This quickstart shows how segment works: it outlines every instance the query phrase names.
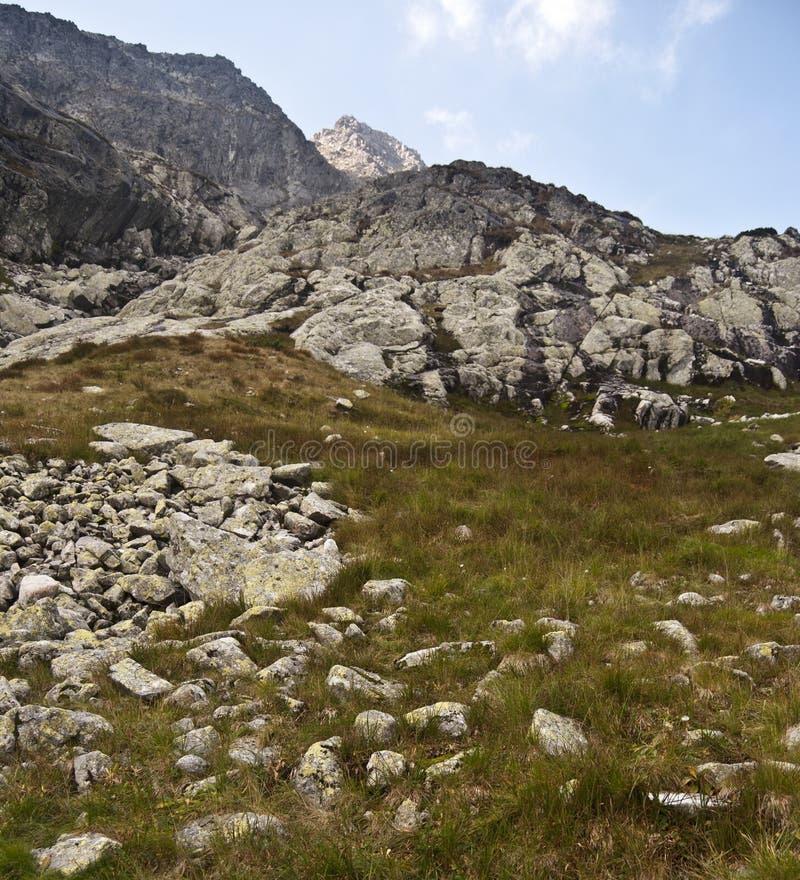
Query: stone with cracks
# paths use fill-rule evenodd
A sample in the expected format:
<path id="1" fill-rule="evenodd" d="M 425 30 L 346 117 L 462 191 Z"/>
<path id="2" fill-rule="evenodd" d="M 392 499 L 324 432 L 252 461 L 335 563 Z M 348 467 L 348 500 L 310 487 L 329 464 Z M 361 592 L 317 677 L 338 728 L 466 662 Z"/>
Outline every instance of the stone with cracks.
<path id="1" fill-rule="evenodd" d="M 448 701 L 443 701 L 415 709 L 405 715 L 405 720 L 409 727 L 419 731 L 431 729 L 443 736 L 457 738 L 466 734 L 468 730 L 467 715 L 469 710 L 467 706 L 460 703 Z"/>
<path id="2" fill-rule="evenodd" d="M 24 754 L 37 754 L 50 751 L 56 751 L 68 746 L 88 747 L 94 745 L 102 736 L 114 733 L 111 724 L 99 715 L 82 711 L 75 711 L 59 708 L 28 705 L 11 711 L 7 717 L 13 717 L 16 723 L 17 748 Z"/>
<path id="3" fill-rule="evenodd" d="M 240 644 L 234 637 L 226 636 L 205 643 L 189 650 L 186 655 L 189 660 L 202 668 L 221 672 L 229 679 L 253 677 L 258 671 L 258 667 L 247 655 L 242 649 Z"/>
<path id="4" fill-rule="evenodd" d="M 341 699 L 353 696 L 363 697 L 369 699 L 389 701 L 399 699 L 405 690 L 404 685 L 381 678 L 378 674 L 356 667 L 351 668 L 341 665 L 334 665 L 329 671 L 326 681 L 327 686 L 333 695 Z"/>

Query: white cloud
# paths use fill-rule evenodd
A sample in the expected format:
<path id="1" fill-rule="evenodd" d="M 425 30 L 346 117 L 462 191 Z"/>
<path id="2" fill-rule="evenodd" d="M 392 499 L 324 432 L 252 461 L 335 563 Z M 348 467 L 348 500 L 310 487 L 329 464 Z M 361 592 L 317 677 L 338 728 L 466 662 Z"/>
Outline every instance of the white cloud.
<path id="1" fill-rule="evenodd" d="M 443 38 L 462 43 L 473 43 L 479 31 L 484 15 L 484 0 L 416 0 L 406 9 L 406 23 L 416 47 L 424 47 L 432 44 Z"/>
<path id="2" fill-rule="evenodd" d="M 610 52 L 608 29 L 616 13 L 616 0 L 515 0 L 499 24 L 496 36 L 497 45 L 511 48 L 521 53 L 531 67 L 537 69 L 557 59 L 568 52 L 578 51 L 603 56 Z"/>
<path id="3" fill-rule="evenodd" d="M 468 111 L 455 111 L 439 107 L 435 107 L 425 112 L 425 121 L 440 128 L 444 145 L 450 153 L 458 153 L 473 146 L 475 142 L 475 128 L 472 116 Z"/>
<path id="4" fill-rule="evenodd" d="M 527 152 L 537 139 L 533 132 L 514 129 L 497 142 L 497 151 L 502 156 L 518 156 Z"/>
<path id="5" fill-rule="evenodd" d="M 675 8 L 672 16 L 671 35 L 656 58 L 656 66 L 668 82 L 674 80 L 679 73 L 679 58 L 683 43 L 697 29 L 713 24 L 728 14 L 732 7 L 732 0 L 681 0 Z"/>

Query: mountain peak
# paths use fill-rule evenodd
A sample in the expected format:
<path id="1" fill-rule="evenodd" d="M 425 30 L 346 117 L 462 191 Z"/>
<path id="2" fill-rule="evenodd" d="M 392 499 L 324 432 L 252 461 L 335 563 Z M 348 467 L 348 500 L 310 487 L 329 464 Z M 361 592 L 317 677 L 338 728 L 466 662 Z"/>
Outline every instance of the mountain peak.
<path id="1" fill-rule="evenodd" d="M 330 164 L 354 179 L 377 178 L 396 172 L 422 169 L 426 166 L 419 153 L 387 133 L 373 128 L 351 115 L 342 115 L 331 129 L 323 129 L 312 138 L 319 151 Z"/>

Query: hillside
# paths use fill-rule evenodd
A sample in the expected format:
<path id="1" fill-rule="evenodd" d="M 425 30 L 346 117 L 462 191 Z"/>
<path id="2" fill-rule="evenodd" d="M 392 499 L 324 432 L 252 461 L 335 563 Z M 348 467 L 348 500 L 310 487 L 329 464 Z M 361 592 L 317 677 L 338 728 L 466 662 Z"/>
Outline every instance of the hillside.
<path id="1" fill-rule="evenodd" d="M 552 428 L 467 402 L 456 417 L 386 389 L 365 389 L 289 347 L 280 333 L 243 343 L 190 337 L 83 349 L 54 362 L 25 365 L 0 378 L 6 444 L 31 456 L 2 458 L 3 540 L 20 567 L 0 576 L 0 691 L 5 709 L 0 745 L 7 796 L 0 808 L 0 872 L 32 879 L 48 859 L 105 857 L 86 878 L 222 877 L 258 878 L 383 876 L 387 878 L 565 876 L 577 880 L 790 877 L 800 868 L 791 833 L 796 823 L 797 623 L 797 475 L 765 468 L 763 455 L 800 438 L 800 418 L 738 420 L 777 408 L 800 408 L 796 395 L 752 390 L 736 403 L 714 397 L 719 426 L 618 438 L 557 430 L 566 415 L 559 402 L 546 410 Z M 254 596 L 213 600 L 251 577 L 226 553 L 253 554 L 253 566 L 284 556 L 333 552 L 332 536 L 344 565 L 321 597 L 269 596 L 279 607 L 243 612 Z M 140 458 L 74 466 L 73 456 L 125 455 L 110 445 L 89 449 L 97 424 L 105 437 L 140 447 Z M 194 518 L 214 556 L 187 578 L 184 531 Z M 147 429 L 112 429 L 120 419 L 179 428 L 204 439 L 183 449 L 189 433 L 146 446 Z M 234 492 L 240 473 L 251 488 L 227 504 L 203 475 L 211 466 Z M 709 526 L 746 517 L 755 524 L 737 534 L 711 534 Z M 38 604 L 26 607 L 33 570 L 45 575 Z M 321 461 L 321 470 L 277 467 L 304 455 Z M 397 578 L 404 598 L 367 587 Z"/>

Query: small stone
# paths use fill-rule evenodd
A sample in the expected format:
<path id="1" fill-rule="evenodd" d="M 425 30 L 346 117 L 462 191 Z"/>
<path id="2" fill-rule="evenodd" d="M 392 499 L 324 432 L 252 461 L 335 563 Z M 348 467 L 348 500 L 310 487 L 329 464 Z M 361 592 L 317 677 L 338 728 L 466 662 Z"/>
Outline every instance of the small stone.
<path id="1" fill-rule="evenodd" d="M 567 632 L 557 631 L 546 633 L 543 637 L 543 642 L 548 653 L 556 663 L 560 663 L 564 662 L 572 657 L 574 653 L 574 646 L 571 638 Z"/>
<path id="2" fill-rule="evenodd" d="M 253 677 L 257 672 L 259 667 L 245 654 L 236 638 L 227 636 L 210 641 L 187 652 L 187 659 L 201 667 L 221 672 L 229 679 Z"/>
<path id="3" fill-rule="evenodd" d="M 430 821 L 430 813 L 419 809 L 418 805 L 412 799 L 405 799 L 400 805 L 396 812 L 392 823 L 394 828 L 398 831 L 404 833 L 414 833 Z"/>
<path id="4" fill-rule="evenodd" d="M 788 728 L 783 737 L 783 745 L 789 750 L 795 750 L 800 748 L 800 722 Z"/>
<path id="5" fill-rule="evenodd" d="M 384 580 L 371 580 L 362 585 L 362 594 L 369 603 L 374 606 L 395 606 L 403 604 L 410 586 L 409 581 L 399 578 Z"/>
<path id="6" fill-rule="evenodd" d="M 713 525 L 707 529 L 711 534 L 718 535 L 738 535 L 760 526 L 760 522 L 755 520 L 745 519 L 732 520 L 722 524 Z"/>
<path id="7" fill-rule="evenodd" d="M 356 623 L 351 623 L 346 628 L 344 634 L 345 638 L 352 641 L 360 641 L 366 639 L 366 635 L 360 627 Z"/>
<path id="8" fill-rule="evenodd" d="M 60 836 L 52 847 L 32 850 L 32 854 L 40 870 L 69 877 L 84 871 L 106 859 L 112 853 L 123 846 L 118 842 L 93 831 L 85 834 Z"/>
<path id="9" fill-rule="evenodd" d="M 220 840 L 231 845 L 239 840 L 246 839 L 268 842 L 276 837 L 284 839 L 287 835 L 285 827 L 281 821 L 271 814 L 263 814 L 252 812 L 243 812 L 223 815 L 209 815 L 185 825 L 176 835 L 176 844 L 190 856 L 196 858 L 212 852 L 215 841 Z"/>
<path id="10" fill-rule="evenodd" d="M 367 764 L 367 788 L 373 790 L 381 789 L 390 786 L 396 779 L 405 775 L 408 769 L 408 765 L 404 756 L 400 753 L 388 750 L 383 750 L 372 753 Z"/>
<path id="11" fill-rule="evenodd" d="M 208 774 L 209 766 L 208 762 L 199 755 L 191 754 L 187 754 L 179 758 L 175 763 L 175 768 L 184 775 L 194 778 L 203 778 Z"/>
<path id="12" fill-rule="evenodd" d="M 240 615 L 233 619 L 230 624 L 231 629 L 238 629 L 249 623 L 265 621 L 272 621 L 278 623 L 282 621 L 285 613 L 284 609 L 273 606 L 256 605 L 248 609 Z"/>
<path id="13" fill-rule="evenodd" d="M 358 714 L 354 721 L 354 730 L 357 736 L 367 742 L 382 745 L 390 745 L 398 739 L 398 727 L 396 719 L 390 714 L 377 710 L 368 710 Z"/>
<path id="14" fill-rule="evenodd" d="M 662 792 L 655 796 L 650 793 L 649 798 L 656 801 L 663 806 L 690 815 L 695 815 L 705 810 L 727 806 L 728 802 L 719 798 L 698 793 Z"/>
<path id="15" fill-rule="evenodd" d="M 482 641 L 478 642 L 461 642 L 443 643 L 437 646 L 421 649 L 411 652 L 396 660 L 394 665 L 401 669 L 415 668 L 431 662 L 439 656 L 453 655 L 469 653 L 476 651 L 485 651 L 491 654 L 496 653 L 496 644 L 492 641 Z"/>
<path id="16" fill-rule="evenodd" d="M 109 756 L 100 751 L 92 751 L 76 756 L 73 762 L 73 774 L 79 792 L 87 791 L 93 784 L 105 781 L 109 778 L 112 762 Z"/>
<path id="17" fill-rule="evenodd" d="M 473 538 L 473 534 L 471 529 L 466 525 L 463 524 L 456 527 L 454 531 L 454 538 L 457 543 L 469 543 Z"/>
<path id="18" fill-rule="evenodd" d="M 446 759 L 437 762 L 429 766 L 425 772 L 425 782 L 429 785 L 435 781 L 454 775 L 463 768 L 464 760 L 472 751 L 460 752 Z"/>
<path id="19" fill-rule="evenodd" d="M 334 627 L 326 623 L 309 622 L 308 626 L 315 638 L 323 647 L 330 648 L 338 647 L 344 640 L 344 636 Z"/>
<path id="20" fill-rule="evenodd" d="M 800 608 L 800 596 L 794 595 L 774 595 L 770 603 L 770 607 L 776 611 L 794 611 Z"/>
<path id="21" fill-rule="evenodd" d="M 163 605 L 177 593 L 177 587 L 168 578 L 153 574 L 132 574 L 125 575 L 118 580 L 116 586 L 131 596 L 137 601 L 151 605 Z"/>
<path id="22" fill-rule="evenodd" d="M 208 758 L 219 748 L 221 741 L 218 732 L 211 726 L 200 727 L 178 736 L 172 741 L 176 750 L 183 754 L 197 755 L 203 758 Z"/>
<path id="23" fill-rule="evenodd" d="M 347 607 L 338 606 L 336 607 L 327 607 L 322 609 L 322 613 L 330 622 L 346 624 L 350 623 L 361 624 L 364 622 L 362 616 L 351 609 Z"/>
<path id="24" fill-rule="evenodd" d="M 525 621 L 519 618 L 513 620 L 501 619 L 495 620 L 490 623 L 490 627 L 501 630 L 503 632 L 511 634 L 515 634 L 523 632 L 525 629 Z"/>
<path id="25" fill-rule="evenodd" d="M 588 742 L 579 724 L 574 720 L 540 708 L 534 714 L 530 730 L 530 734 L 546 754 L 554 757 L 578 755 L 582 754 L 588 750 Z"/>
<path id="26" fill-rule="evenodd" d="M 378 674 L 356 667 L 351 668 L 341 665 L 335 665 L 330 669 L 325 683 L 336 698 L 344 699 L 353 696 L 358 696 L 378 700 L 392 700 L 399 699 L 404 691 L 404 685 L 381 678 Z"/>
<path id="27" fill-rule="evenodd" d="M 667 637 L 678 643 L 685 653 L 690 654 L 696 654 L 699 650 L 696 638 L 679 620 L 665 620 L 653 622 L 653 627 Z"/>

